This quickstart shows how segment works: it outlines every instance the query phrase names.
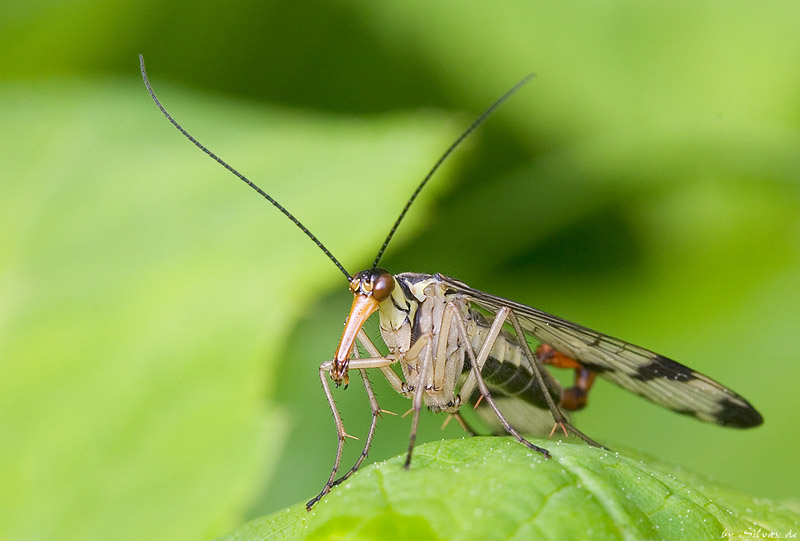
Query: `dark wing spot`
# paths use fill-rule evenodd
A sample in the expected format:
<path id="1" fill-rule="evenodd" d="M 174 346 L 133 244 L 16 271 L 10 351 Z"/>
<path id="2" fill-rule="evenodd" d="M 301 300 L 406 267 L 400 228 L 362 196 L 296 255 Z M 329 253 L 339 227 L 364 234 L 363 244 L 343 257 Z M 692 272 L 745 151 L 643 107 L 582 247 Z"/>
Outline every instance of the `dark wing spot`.
<path id="1" fill-rule="evenodd" d="M 659 378 L 664 378 L 674 381 L 685 382 L 696 378 L 695 372 L 691 369 L 683 365 L 661 355 L 655 355 L 652 360 L 648 363 L 641 365 L 637 368 L 637 373 L 631 376 L 634 379 L 644 382 Z"/>
<path id="2" fill-rule="evenodd" d="M 747 401 L 740 399 L 741 403 L 726 398 L 720 401 L 720 411 L 716 413 L 717 421 L 720 425 L 738 428 L 748 428 L 758 426 L 763 423 L 763 418 L 760 413 L 753 408 Z"/>

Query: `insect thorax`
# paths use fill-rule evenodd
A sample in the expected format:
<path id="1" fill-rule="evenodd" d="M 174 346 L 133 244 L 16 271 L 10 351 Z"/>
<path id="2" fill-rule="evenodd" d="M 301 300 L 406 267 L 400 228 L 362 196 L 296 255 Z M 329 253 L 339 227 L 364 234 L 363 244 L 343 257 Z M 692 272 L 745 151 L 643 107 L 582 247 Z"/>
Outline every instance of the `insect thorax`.
<path id="1" fill-rule="evenodd" d="M 379 308 L 381 337 L 393 353 L 398 357 L 406 384 L 412 389 L 421 383 L 425 385 L 424 400 L 432 411 L 455 411 L 460 403 L 456 398 L 465 369 L 470 367 L 466 353 L 466 345 L 459 338 L 458 326 L 451 320 L 449 326 L 443 321 L 447 302 L 453 302 L 474 351 L 479 351 L 483 345 L 491 322 L 472 308 L 468 300 L 452 290 L 434 275 L 411 273 L 395 274 L 396 285 L 390 297 L 383 301 Z M 515 338 L 503 332 L 493 344 L 491 356 L 498 363 L 510 363 L 518 368 L 523 355 Z M 430 348 L 432 366 L 425 382 L 421 382 L 422 364 Z M 427 334 L 430 344 L 415 352 L 413 345 Z M 436 355 L 443 355 L 446 361 L 435 362 Z M 470 397 L 461 397 L 464 401 Z"/>
<path id="2" fill-rule="evenodd" d="M 395 285 L 390 296 L 379 305 L 380 330 L 383 340 L 392 352 L 403 354 L 409 349 L 417 337 L 412 335 L 412 333 L 418 310 L 427 297 L 425 291 L 432 292 L 431 285 L 436 286 L 434 277 L 426 274 L 410 273 L 394 275 Z"/>

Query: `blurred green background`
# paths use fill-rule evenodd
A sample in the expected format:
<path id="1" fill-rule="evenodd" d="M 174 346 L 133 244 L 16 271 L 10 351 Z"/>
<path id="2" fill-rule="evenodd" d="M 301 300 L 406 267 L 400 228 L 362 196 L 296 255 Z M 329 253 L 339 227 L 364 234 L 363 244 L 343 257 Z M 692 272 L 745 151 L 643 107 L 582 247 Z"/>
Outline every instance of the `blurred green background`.
<path id="1" fill-rule="evenodd" d="M 190 145 L 159 116 L 140 81 L 136 55 L 143 52 L 156 93 L 188 130 L 281 201 L 321 238 L 352 274 L 368 264 L 412 188 L 462 128 L 521 77 L 534 70 L 538 76 L 497 113 L 441 171 L 404 223 L 382 264 L 391 271 L 443 272 L 477 288 L 526 303 L 663 353 L 714 377 L 748 398 L 765 416 L 765 426 L 747 431 L 724 429 L 677 416 L 600 382 L 586 411 L 574 416 L 580 429 L 612 446 L 637 448 L 761 497 L 797 499 L 800 354 L 800 8 L 796 2 L 508 2 L 499 7 L 450 1 L 377 3 L 341 2 L 80 2 L 3 2 L 0 11 L 0 235 L 0 539 L 186 539 L 219 536 L 245 520 L 313 496 L 326 479 L 336 446 L 334 426 L 318 382 L 317 367 L 335 348 L 350 301 L 340 273 L 291 223 Z M 360 382 L 336 393 L 348 431 L 364 437 L 370 414 Z M 380 423 L 371 461 L 401 453 L 406 445 L 409 419 L 387 418 Z M 422 440 L 461 436 L 456 426 L 438 430 L 443 417 L 423 414 Z M 382 407 L 401 413 L 409 406 L 375 377 Z M 345 465 L 356 458 L 361 442 L 349 442 Z"/>

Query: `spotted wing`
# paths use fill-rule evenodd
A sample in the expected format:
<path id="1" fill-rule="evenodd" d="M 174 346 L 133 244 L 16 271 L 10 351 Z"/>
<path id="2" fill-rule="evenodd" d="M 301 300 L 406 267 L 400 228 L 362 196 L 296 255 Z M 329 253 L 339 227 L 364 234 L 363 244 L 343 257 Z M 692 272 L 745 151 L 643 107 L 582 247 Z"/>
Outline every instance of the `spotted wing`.
<path id="1" fill-rule="evenodd" d="M 542 311 L 474 289 L 455 279 L 441 275 L 435 276 L 451 289 L 448 293 L 462 296 L 481 308 L 493 313 L 503 307 L 508 307 L 516 314 L 524 331 L 539 341 L 574 359 L 591 371 L 625 389 L 676 412 L 692 416 L 701 420 L 738 428 L 746 428 L 760 425 L 764 419 L 747 400 L 708 377 L 668 358 L 643 348 L 603 334 Z"/>

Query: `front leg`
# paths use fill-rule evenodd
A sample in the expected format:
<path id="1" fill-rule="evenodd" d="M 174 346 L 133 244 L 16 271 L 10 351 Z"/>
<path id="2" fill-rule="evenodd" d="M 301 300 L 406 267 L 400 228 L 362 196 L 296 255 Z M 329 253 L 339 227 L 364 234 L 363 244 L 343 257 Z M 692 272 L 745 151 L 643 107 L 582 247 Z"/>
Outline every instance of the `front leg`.
<path id="1" fill-rule="evenodd" d="M 410 397 L 411 395 L 405 383 L 394 371 L 390 366 L 380 367 L 381 372 L 392 387 L 396 392 L 406 397 Z M 382 357 L 381 353 L 374 344 L 368 337 L 362 328 L 357 335 L 360 342 L 371 356 L 375 358 Z M 395 358 L 390 353 L 390 358 Z"/>
<path id="2" fill-rule="evenodd" d="M 355 473 L 368 455 L 374 435 L 378 417 L 383 413 L 396 414 L 380 409 L 380 408 L 365 369 L 359 369 L 368 397 L 371 409 L 372 417 L 371 423 L 367 438 L 363 449 L 355 463 L 350 470 L 333 482 L 331 488 L 338 485 L 343 482 Z M 396 392 L 407 396 L 409 394 L 404 383 L 396 374 L 392 369 L 390 365 L 385 366 L 378 366 L 384 376 Z M 374 359 L 382 358 L 380 352 L 362 329 L 360 329 L 357 338 L 359 342 Z M 359 357 L 358 348 L 354 348 L 353 355 L 358 359 Z"/>
<path id="3" fill-rule="evenodd" d="M 371 422 L 365 444 L 360 455 L 350 470 L 333 482 L 332 486 L 336 486 L 345 481 L 356 472 L 367 457 L 374 437 L 378 417 L 380 417 L 382 412 L 393 414 L 393 413 L 380 409 L 378 402 L 367 374 L 366 369 L 358 369 L 365 387 L 369 402 L 372 416 Z M 357 347 L 353 352 L 356 359 L 361 358 Z M 369 341 L 365 334 L 363 340 L 359 334 L 358 339 L 364 345 L 364 341 Z M 381 370 L 387 370 L 394 374 L 390 367 L 382 367 Z M 374 349 L 377 353 L 377 349 L 373 346 Z M 359 331 L 363 334 L 363 329 Z"/>
<path id="4" fill-rule="evenodd" d="M 336 455 L 331 473 L 325 485 L 318 495 L 305 504 L 308 511 L 337 484 L 345 479 L 334 481 L 340 467 L 344 442 L 347 437 L 356 438 L 346 433 L 341 417 L 333 397 L 328 380 L 328 376 L 333 366 L 333 361 L 326 361 L 319 366 L 319 375 L 323 388 L 334 418 L 338 439 Z M 378 356 L 380 357 L 361 359 L 357 358 L 350 360 L 349 367 L 361 371 L 371 368 L 380 368 L 389 367 L 396 360 Z M 366 377 L 365 384 L 374 412 L 378 402 L 374 400 L 374 394 Z M 363 455 L 367 453 L 373 431 L 372 427 Z M 344 475 L 344 479 L 356 470 L 354 469 Z M 363 461 L 361 457 L 355 468 Z"/>

